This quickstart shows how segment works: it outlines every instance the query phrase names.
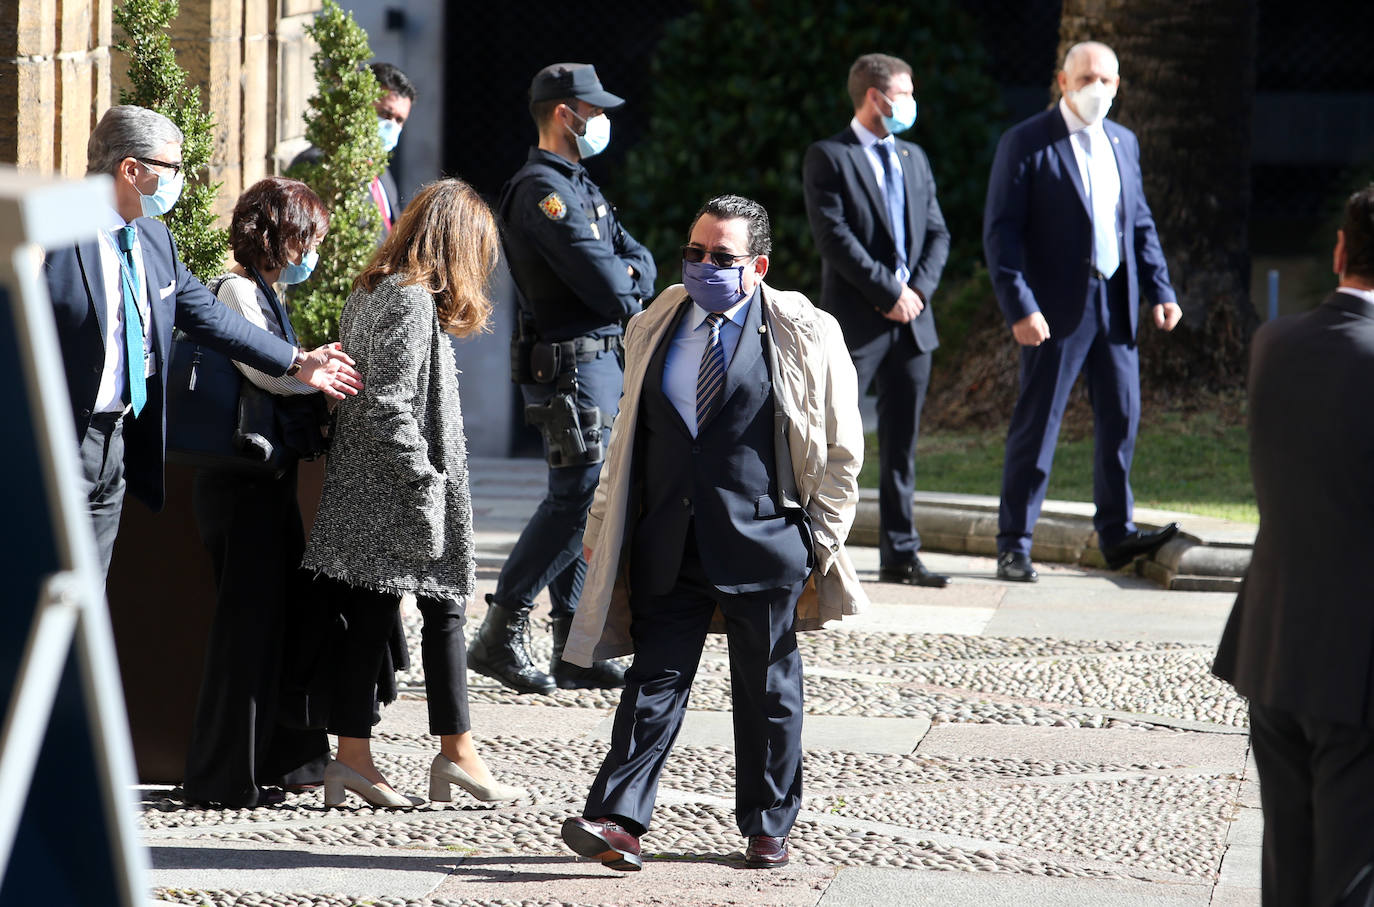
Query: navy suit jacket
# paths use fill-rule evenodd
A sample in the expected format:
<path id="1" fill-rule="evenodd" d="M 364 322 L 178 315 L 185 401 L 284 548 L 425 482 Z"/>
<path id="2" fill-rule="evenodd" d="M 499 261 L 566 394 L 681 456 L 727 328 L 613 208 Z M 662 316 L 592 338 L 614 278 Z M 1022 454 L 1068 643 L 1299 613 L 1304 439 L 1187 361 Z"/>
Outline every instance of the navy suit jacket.
<path id="1" fill-rule="evenodd" d="M 983 241 L 990 274 L 999 303 L 1009 325 L 1039 310 L 1047 321 L 1052 337 L 1066 337 L 1081 320 L 1086 298 L 1093 243 L 1090 207 L 1063 116 L 1058 105 L 1018 123 L 1001 137 L 992 167 L 985 206 Z M 1130 338 L 1136 337 L 1141 292 L 1152 305 L 1176 300 L 1150 208 L 1144 194 L 1137 139 L 1131 131 L 1108 119 L 1102 123 L 1116 158 L 1121 185 L 1118 227 L 1123 239 L 1122 267 L 1127 278 Z"/>
<path id="2" fill-rule="evenodd" d="M 902 289 L 895 276 L 896 254 L 895 241 L 882 190 L 877 181 L 869 157 L 852 128 L 847 127 L 835 136 L 814 143 L 806 153 L 803 171 L 803 187 L 810 227 L 823 264 L 820 306 L 835 316 L 852 350 L 892 327 L 894 323 L 882 314 L 892 308 Z M 895 139 L 906 188 L 906 256 L 911 275 L 907 283 L 929 303 L 938 283 L 949 254 L 950 236 L 936 197 L 936 186 L 927 157 L 918 145 Z M 939 346 L 931 305 L 927 305 L 910 324 L 919 350 L 928 352 Z"/>
<path id="3" fill-rule="evenodd" d="M 149 377 L 146 406 L 138 417 L 125 420 L 125 478 L 129 491 L 156 511 L 164 504 L 163 467 L 165 436 L 165 388 L 174 326 L 211 348 L 270 375 L 284 374 L 293 361 L 294 349 L 282 339 L 256 327 L 223 304 L 187 270 L 178 257 L 169 230 L 158 220 L 136 218 L 150 312 L 149 344 L 156 374 Z M 64 361 L 78 444 L 84 436 L 91 420 L 105 359 L 106 282 L 102 269 L 98 238 L 46 253 L 44 270 Z"/>

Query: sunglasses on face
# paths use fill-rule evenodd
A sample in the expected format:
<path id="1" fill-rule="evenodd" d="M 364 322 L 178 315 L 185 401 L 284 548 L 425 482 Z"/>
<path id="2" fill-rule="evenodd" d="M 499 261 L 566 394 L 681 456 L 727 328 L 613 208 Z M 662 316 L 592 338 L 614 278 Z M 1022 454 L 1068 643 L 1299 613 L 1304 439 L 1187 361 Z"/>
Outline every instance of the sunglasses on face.
<path id="1" fill-rule="evenodd" d="M 736 261 L 755 257 L 748 254 L 736 255 L 728 252 L 712 251 L 696 246 L 684 245 L 681 249 L 683 260 L 690 263 L 698 263 L 707 258 L 717 267 L 722 268 L 731 267 Z"/>

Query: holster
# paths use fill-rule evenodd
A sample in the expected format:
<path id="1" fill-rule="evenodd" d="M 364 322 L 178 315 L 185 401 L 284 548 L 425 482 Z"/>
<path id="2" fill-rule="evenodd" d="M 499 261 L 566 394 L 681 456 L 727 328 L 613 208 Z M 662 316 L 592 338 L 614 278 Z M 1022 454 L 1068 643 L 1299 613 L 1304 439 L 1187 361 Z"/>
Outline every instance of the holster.
<path id="1" fill-rule="evenodd" d="M 526 405 L 525 410 L 526 423 L 538 427 L 545 439 L 548 465 L 553 468 L 589 465 L 601 462 L 604 457 L 602 429 L 611 425 L 598 406 L 579 410 L 576 404 L 576 370 L 561 377 L 557 392 L 544 403 Z"/>

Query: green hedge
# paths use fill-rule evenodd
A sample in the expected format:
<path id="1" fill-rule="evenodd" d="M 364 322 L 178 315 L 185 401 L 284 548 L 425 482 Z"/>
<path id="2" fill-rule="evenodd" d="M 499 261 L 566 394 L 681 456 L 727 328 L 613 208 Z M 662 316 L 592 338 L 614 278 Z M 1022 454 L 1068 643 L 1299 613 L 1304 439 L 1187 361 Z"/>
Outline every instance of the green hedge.
<path id="1" fill-rule="evenodd" d="M 846 127 L 854 112 L 845 87 L 850 64 L 861 54 L 878 51 L 898 56 L 912 64 L 919 108 L 917 125 L 902 136 L 927 150 L 955 245 L 944 279 L 947 285 L 968 273 L 981 256 L 980 221 L 988 168 L 996 140 L 1000 101 L 972 21 L 953 0 L 896 6 L 841 2 L 702 0 L 693 11 L 667 25 L 651 65 L 650 124 L 645 138 L 631 150 L 612 194 L 632 216 L 636 234 L 655 253 L 663 286 L 680 280 L 680 247 L 695 211 L 710 197 L 727 192 L 753 197 L 768 209 L 774 225 L 774 254 L 768 281 L 818 298 L 820 270 L 805 213 L 802 189 L 802 163 L 807 146 Z"/>

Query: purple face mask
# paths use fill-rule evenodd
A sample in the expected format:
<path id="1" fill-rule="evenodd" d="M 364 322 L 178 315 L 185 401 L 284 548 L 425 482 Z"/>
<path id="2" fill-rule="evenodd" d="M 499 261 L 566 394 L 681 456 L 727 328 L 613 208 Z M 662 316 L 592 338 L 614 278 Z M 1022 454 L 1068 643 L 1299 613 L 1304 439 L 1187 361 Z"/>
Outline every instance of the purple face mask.
<path id="1" fill-rule="evenodd" d="M 684 286 L 695 303 L 707 312 L 723 313 L 744 299 L 742 284 L 743 266 L 720 268 L 707 261 L 695 262 L 684 261 L 682 266 Z"/>

